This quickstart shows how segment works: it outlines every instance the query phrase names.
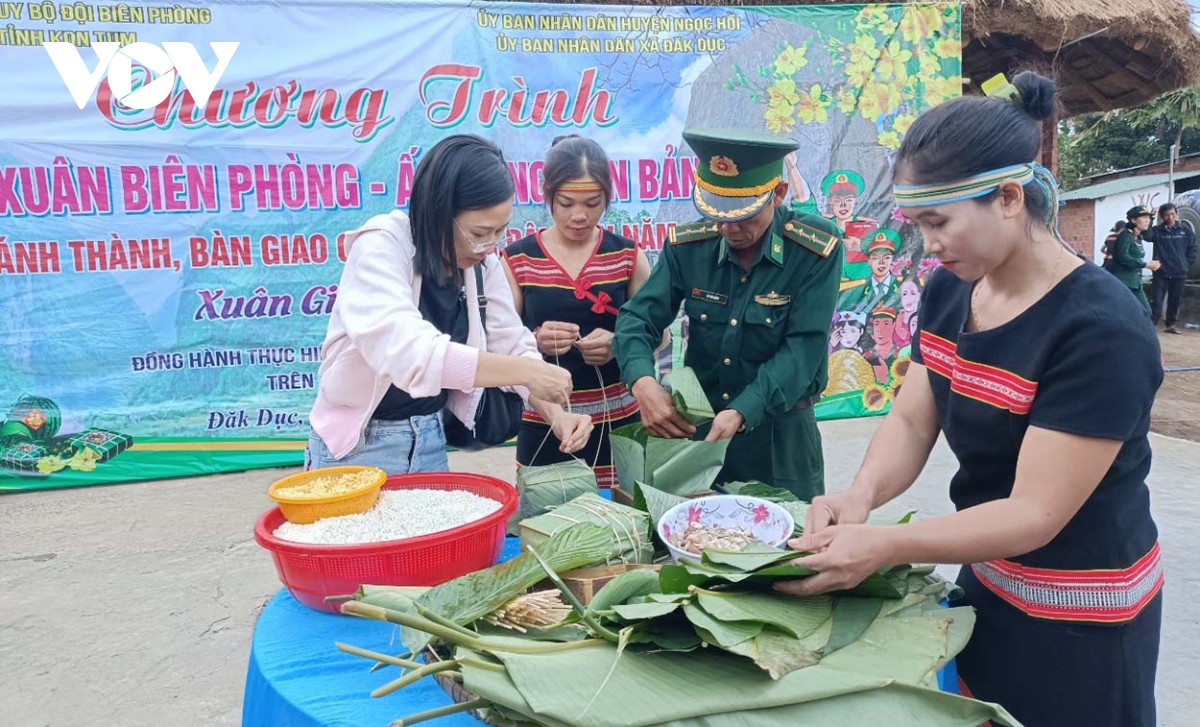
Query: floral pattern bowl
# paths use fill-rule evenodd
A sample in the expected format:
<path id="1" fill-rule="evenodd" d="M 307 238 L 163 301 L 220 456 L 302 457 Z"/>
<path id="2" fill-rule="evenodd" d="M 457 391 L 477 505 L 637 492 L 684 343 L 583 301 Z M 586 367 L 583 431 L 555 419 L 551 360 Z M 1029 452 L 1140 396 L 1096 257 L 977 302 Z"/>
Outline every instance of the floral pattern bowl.
<path id="1" fill-rule="evenodd" d="M 682 502 L 669 509 L 657 523 L 656 530 L 659 537 L 667 546 L 676 563 L 683 557 L 696 560 L 700 559 L 700 554 L 682 550 L 672 543 L 672 535 L 678 536 L 692 523 L 730 527 L 742 526 L 750 530 L 760 542 L 773 547 L 783 547 L 794 531 L 794 518 L 787 510 L 775 503 L 759 498 L 735 495 L 715 495 Z"/>

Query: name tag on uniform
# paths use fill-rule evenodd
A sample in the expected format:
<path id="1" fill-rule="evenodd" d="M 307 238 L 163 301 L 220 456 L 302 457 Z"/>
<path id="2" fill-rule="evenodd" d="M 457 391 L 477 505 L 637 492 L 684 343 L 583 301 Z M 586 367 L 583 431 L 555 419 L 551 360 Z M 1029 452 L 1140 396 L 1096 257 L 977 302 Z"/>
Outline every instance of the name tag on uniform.
<path id="1" fill-rule="evenodd" d="M 695 287 L 692 292 L 692 298 L 721 305 L 727 305 L 729 296 L 713 292 L 703 290 Z"/>
<path id="2" fill-rule="evenodd" d="M 754 296 L 755 302 L 761 304 L 769 306 L 780 306 L 788 304 L 791 300 L 791 296 L 787 295 L 780 295 L 773 291 L 767 295 L 758 295 Z"/>

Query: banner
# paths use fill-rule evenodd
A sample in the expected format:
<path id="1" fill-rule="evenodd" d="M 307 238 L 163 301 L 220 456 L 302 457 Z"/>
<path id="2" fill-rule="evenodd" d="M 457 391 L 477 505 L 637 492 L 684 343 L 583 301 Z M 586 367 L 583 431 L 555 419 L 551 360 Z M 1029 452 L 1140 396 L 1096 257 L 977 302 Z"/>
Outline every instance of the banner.
<path id="1" fill-rule="evenodd" d="M 750 8 L 309 0 L 286 4 L 226 0 L 172 5 L 0 2 L 0 128 L 0 418 L 0 489 L 34 489 L 299 464 L 329 315 L 336 302 L 346 232 L 373 215 L 408 205 L 415 166 L 425 150 L 450 133 L 476 133 L 497 141 L 508 158 L 518 195 L 508 238 L 513 242 L 550 222 L 540 188 L 541 163 L 553 137 L 574 132 L 597 140 L 610 155 L 617 196 L 604 224 L 656 255 L 675 224 L 697 219 L 690 197 L 696 159 L 681 143 L 684 126 L 749 128 L 789 135 L 802 144 L 787 166 L 793 204 L 834 218 L 845 232 L 848 252 L 837 319 L 831 322 L 831 384 L 817 411 L 823 419 L 885 412 L 901 382 L 925 272 L 914 228 L 896 215 L 890 196 L 891 159 L 916 114 L 960 93 L 960 18 L 957 4 Z"/>

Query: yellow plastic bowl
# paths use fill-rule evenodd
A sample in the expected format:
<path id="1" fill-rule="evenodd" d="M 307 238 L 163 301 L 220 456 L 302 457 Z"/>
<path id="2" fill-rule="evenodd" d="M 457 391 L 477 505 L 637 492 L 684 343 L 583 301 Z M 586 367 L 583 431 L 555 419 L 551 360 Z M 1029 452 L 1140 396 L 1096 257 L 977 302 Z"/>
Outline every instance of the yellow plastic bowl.
<path id="1" fill-rule="evenodd" d="M 289 476 L 275 482 L 269 487 L 268 496 L 278 504 L 283 515 L 288 521 L 299 524 L 308 524 L 324 518 L 361 513 L 371 509 L 377 502 L 382 485 L 386 482 L 387 474 L 379 468 L 356 466 L 341 466 L 308 471 Z M 356 474 L 369 471 L 375 475 L 370 483 L 346 492 L 322 497 L 288 497 L 288 490 L 320 478 Z"/>

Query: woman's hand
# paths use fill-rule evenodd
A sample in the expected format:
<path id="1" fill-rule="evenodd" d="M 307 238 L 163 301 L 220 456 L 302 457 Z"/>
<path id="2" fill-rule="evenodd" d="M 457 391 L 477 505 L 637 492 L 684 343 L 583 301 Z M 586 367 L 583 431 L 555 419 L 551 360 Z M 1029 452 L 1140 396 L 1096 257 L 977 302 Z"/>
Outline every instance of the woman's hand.
<path id="1" fill-rule="evenodd" d="M 570 373 L 565 369 L 550 363 L 530 358 L 520 358 L 521 363 L 525 368 L 523 385 L 528 388 L 531 396 L 549 402 L 561 405 L 567 405 L 572 387 L 572 378 Z"/>
<path id="2" fill-rule="evenodd" d="M 585 362 L 590 365 L 597 366 L 603 365 L 612 360 L 613 356 L 611 345 L 614 336 L 613 332 L 603 329 L 597 328 L 574 344 L 580 351 Z"/>
<path id="3" fill-rule="evenodd" d="M 871 503 L 867 496 L 851 488 L 851 489 L 824 496 L 819 496 L 813 499 L 808 509 L 804 529 L 805 535 L 815 535 L 833 525 L 852 525 L 865 523 L 871 511 Z"/>
<path id="4" fill-rule="evenodd" d="M 538 350 L 543 354 L 550 356 L 561 356 L 570 351 L 572 347 L 579 338 L 579 329 L 577 325 L 558 321 L 546 321 L 534 332 Z"/>
<path id="5" fill-rule="evenodd" d="M 816 534 L 811 534 L 789 541 L 788 546 L 794 550 L 813 553 L 790 562 L 816 571 L 816 575 L 789 581 L 777 582 L 773 588 L 777 591 L 798 596 L 808 596 L 852 588 L 860 584 L 869 576 L 888 564 L 889 543 L 892 526 L 857 525 L 833 525 Z"/>
<path id="6" fill-rule="evenodd" d="M 566 453 L 573 453 L 582 449 L 589 439 L 593 430 L 593 424 L 589 415 L 564 412 L 556 417 L 551 427 L 554 434 L 560 441 L 560 451 Z"/>
<path id="7" fill-rule="evenodd" d="M 1157 260 L 1152 260 L 1146 264 L 1146 268 L 1152 272 L 1158 271 L 1161 267 L 1161 261 Z"/>

